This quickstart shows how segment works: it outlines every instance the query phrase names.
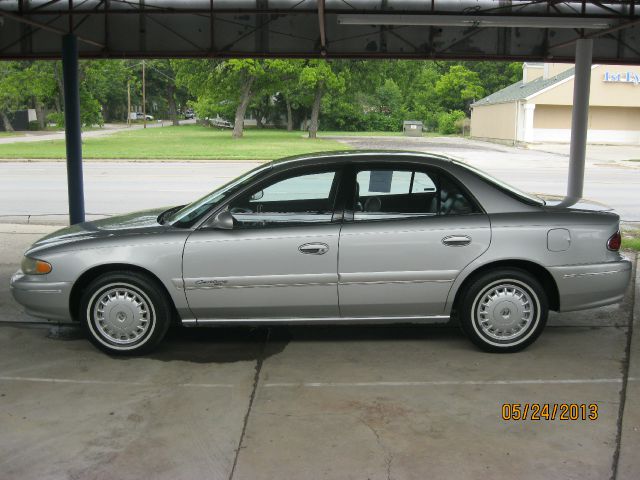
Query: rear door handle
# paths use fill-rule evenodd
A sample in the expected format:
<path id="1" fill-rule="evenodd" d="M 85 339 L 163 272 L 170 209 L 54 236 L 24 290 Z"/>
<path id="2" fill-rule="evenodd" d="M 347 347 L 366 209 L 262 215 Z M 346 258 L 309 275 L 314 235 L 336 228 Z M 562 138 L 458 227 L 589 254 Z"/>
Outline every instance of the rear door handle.
<path id="1" fill-rule="evenodd" d="M 326 253 L 329 249 L 329 245 L 322 243 L 310 243 L 304 244 L 298 247 L 299 252 L 305 254 L 322 255 Z"/>
<path id="2" fill-rule="evenodd" d="M 442 239 L 442 243 L 447 246 L 465 246 L 471 243 L 471 237 L 464 235 L 455 235 L 453 236 L 447 236 Z"/>

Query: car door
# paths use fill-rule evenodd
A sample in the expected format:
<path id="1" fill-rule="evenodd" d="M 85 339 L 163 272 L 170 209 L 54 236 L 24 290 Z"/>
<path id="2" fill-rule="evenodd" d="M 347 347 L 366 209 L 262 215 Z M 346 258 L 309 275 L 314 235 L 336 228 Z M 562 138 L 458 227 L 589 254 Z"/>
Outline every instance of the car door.
<path id="1" fill-rule="evenodd" d="M 200 228 L 189 237 L 185 245 L 183 263 L 183 277 L 186 296 L 191 310 L 198 321 L 221 319 L 260 319 L 338 317 L 337 282 L 337 264 L 340 221 L 334 220 L 334 205 L 340 178 L 340 169 L 333 168 L 312 171 L 308 169 L 278 176 L 248 189 L 229 201 L 226 207 L 234 218 L 233 230 Z"/>
<path id="2" fill-rule="evenodd" d="M 491 233 L 489 219 L 465 189 L 445 173 L 416 167 L 381 164 L 374 167 L 355 167 L 349 176 L 353 184 L 353 215 L 346 213 L 340 237 L 339 274 L 339 291 L 341 317 L 419 317 L 443 315 L 447 296 L 453 281 L 462 269 L 486 250 L 490 242 Z"/>

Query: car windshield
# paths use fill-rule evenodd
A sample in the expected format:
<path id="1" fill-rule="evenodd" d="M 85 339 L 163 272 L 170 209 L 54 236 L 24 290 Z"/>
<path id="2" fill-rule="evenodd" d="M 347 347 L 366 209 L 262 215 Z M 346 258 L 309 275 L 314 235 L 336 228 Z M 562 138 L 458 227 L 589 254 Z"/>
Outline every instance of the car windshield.
<path id="1" fill-rule="evenodd" d="M 536 205 L 546 205 L 545 201 L 539 197 L 522 191 L 513 186 L 494 177 L 481 170 L 474 167 L 468 164 L 460 162 L 454 162 L 459 165 L 473 172 L 487 182 L 513 197 L 515 197 L 525 203 Z"/>
<path id="2" fill-rule="evenodd" d="M 185 206 L 167 217 L 166 221 L 171 224 L 178 227 L 188 227 L 192 225 L 201 218 L 213 207 L 221 202 L 238 189 L 252 181 L 256 175 L 272 167 L 268 164 L 262 165 L 253 169 L 241 176 L 231 181 L 192 203 Z"/>

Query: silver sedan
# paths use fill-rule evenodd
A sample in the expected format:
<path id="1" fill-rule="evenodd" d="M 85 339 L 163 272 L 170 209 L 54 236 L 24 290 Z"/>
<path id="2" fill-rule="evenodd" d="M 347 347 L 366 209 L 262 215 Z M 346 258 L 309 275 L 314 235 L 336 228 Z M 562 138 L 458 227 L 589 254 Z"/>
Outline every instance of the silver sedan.
<path id="1" fill-rule="evenodd" d="M 583 203 L 570 208 L 518 191 L 464 164 L 445 157 L 404 152 L 344 152 L 285 159 L 262 165 L 189 205 L 134 213 L 71 226 L 44 237 L 27 250 L 20 270 L 11 279 L 12 294 L 32 315 L 82 323 L 95 346 L 113 354 L 142 354 L 159 345 L 172 321 L 187 326 L 250 324 L 441 322 L 457 319 L 467 336 L 483 350 L 503 352 L 519 350 L 532 343 L 544 328 L 549 310 L 568 311 L 596 307 L 620 301 L 631 278 L 631 263 L 620 254 L 619 217 L 597 205 Z"/>

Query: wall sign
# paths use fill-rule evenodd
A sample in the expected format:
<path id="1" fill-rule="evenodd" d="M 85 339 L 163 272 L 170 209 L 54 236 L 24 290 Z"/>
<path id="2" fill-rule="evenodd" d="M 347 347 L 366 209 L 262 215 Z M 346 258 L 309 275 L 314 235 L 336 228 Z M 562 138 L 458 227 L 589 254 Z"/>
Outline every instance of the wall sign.
<path id="1" fill-rule="evenodd" d="M 637 73 L 629 71 L 623 73 L 617 72 L 617 73 L 606 71 L 604 74 L 604 82 L 613 83 L 631 83 L 635 85 L 640 85 L 640 73 Z"/>

